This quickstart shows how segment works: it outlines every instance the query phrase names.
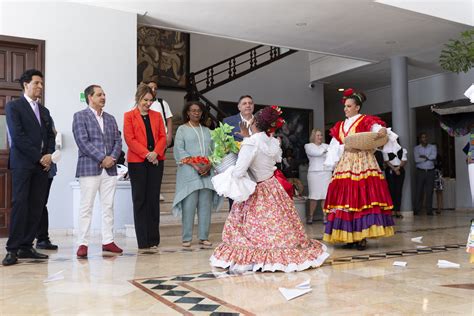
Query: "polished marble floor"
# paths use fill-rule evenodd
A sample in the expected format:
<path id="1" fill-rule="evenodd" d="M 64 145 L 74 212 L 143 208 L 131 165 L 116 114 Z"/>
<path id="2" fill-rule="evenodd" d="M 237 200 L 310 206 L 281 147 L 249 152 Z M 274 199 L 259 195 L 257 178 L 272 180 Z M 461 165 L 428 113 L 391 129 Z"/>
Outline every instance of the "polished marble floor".
<path id="1" fill-rule="evenodd" d="M 47 262 L 24 261 L 11 267 L 0 267 L 0 315 L 129 315 L 133 314 L 156 315 L 406 315 L 432 314 L 441 315 L 474 315 L 474 264 L 470 264 L 464 247 L 468 233 L 470 219 L 474 217 L 474 212 L 460 211 L 445 211 L 442 215 L 430 217 L 425 216 L 397 219 L 397 233 L 394 237 L 369 241 L 368 250 L 360 251 L 330 246 L 331 257 L 322 268 L 293 273 L 251 273 L 243 275 L 230 275 L 222 270 L 212 270 L 207 261 L 213 249 L 200 248 L 196 242 L 190 250 L 180 248 L 180 228 L 167 228 L 160 247 L 155 250 L 137 252 L 135 239 L 117 236 L 116 242 L 126 250 L 122 256 L 102 256 L 99 237 L 94 238 L 90 248 L 88 260 L 76 260 L 73 236 L 53 236 L 53 241 L 59 244 L 59 251 L 44 251 L 51 255 Z M 313 291 L 287 302 L 279 292 L 278 287 L 291 287 L 309 279 Z M 312 238 L 321 238 L 323 226 L 319 222 L 305 228 Z M 441 269 L 436 266 L 438 260 L 446 260 L 460 264 L 460 269 Z M 0 257 L 4 256 L 5 239 L 0 239 Z M 393 261 L 407 261 L 407 267 L 393 266 Z M 220 237 L 217 232 L 211 235 L 212 242 L 218 242 Z M 414 243 L 410 238 L 423 236 L 422 243 Z M 220 228 L 214 225 L 214 232 Z"/>

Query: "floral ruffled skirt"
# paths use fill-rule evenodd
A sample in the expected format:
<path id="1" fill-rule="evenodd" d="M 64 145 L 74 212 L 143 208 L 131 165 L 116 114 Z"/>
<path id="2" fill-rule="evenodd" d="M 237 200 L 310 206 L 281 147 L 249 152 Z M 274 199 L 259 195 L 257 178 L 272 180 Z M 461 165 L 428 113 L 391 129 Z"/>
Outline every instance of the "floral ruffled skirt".
<path id="1" fill-rule="evenodd" d="M 257 184 L 255 191 L 246 201 L 234 204 L 224 227 L 222 238 L 223 242 L 216 248 L 210 260 L 212 266 L 229 269 L 235 271 L 282 271 L 286 272 L 299 271 L 322 265 L 329 255 L 326 251 L 326 246 L 317 241 L 308 238 L 299 217 L 293 201 L 288 195 L 274 176 L 273 177 Z"/>

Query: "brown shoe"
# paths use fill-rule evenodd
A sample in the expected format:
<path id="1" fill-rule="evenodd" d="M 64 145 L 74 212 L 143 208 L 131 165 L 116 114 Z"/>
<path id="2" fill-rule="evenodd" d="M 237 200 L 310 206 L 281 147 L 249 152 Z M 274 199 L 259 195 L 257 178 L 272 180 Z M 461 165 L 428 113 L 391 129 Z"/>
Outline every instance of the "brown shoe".
<path id="1" fill-rule="evenodd" d="M 190 247 L 191 247 L 191 241 L 183 241 L 182 244 L 182 246 L 187 248 Z"/>
<path id="2" fill-rule="evenodd" d="M 78 258 L 87 258 L 88 248 L 88 247 L 84 245 L 80 245 L 77 251 L 77 253 L 76 253 Z"/>
<path id="3" fill-rule="evenodd" d="M 123 251 L 122 249 L 117 246 L 114 242 L 111 242 L 111 243 L 104 245 L 102 245 L 102 250 L 105 251 L 115 253 L 122 253 Z"/>

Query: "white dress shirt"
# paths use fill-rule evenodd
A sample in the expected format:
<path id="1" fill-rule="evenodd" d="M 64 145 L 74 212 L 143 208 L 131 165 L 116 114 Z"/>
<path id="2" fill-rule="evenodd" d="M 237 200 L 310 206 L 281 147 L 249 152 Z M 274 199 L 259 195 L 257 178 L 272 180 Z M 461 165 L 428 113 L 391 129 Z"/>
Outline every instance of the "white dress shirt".
<path id="1" fill-rule="evenodd" d="M 89 108 L 93 113 L 99 125 L 102 132 L 103 134 L 104 132 L 104 125 L 103 116 L 103 112 L 102 110 L 100 116 L 97 111 L 91 107 L 89 107 Z"/>
<path id="2" fill-rule="evenodd" d="M 246 120 L 242 115 L 243 114 L 240 114 L 241 120 L 242 121 L 246 124 L 246 126 L 249 130 L 249 134 L 251 135 L 253 134 L 251 129 L 250 128 L 250 122 L 254 117 L 252 114 L 252 118 L 251 116 L 250 120 Z"/>
<path id="3" fill-rule="evenodd" d="M 402 157 L 400 160 L 396 152 L 392 154 L 395 154 L 395 159 L 394 157 L 391 161 L 389 158 L 389 153 L 382 152 L 384 161 L 387 162 L 391 162 L 389 163 L 396 167 L 400 165 L 402 161 L 407 161 L 407 150 L 404 148 L 402 148 Z"/>

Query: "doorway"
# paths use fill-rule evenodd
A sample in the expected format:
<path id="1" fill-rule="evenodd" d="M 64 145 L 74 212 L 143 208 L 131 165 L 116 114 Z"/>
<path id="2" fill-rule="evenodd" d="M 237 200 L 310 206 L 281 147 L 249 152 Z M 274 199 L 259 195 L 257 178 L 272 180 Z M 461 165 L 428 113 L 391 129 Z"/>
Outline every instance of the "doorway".
<path id="1" fill-rule="evenodd" d="M 45 42 L 41 40 L 4 36 L 0 36 L 0 237 L 4 237 L 8 236 L 10 220 L 11 204 L 12 193 L 11 192 L 11 176 L 8 169 L 9 149 L 7 137 L 7 129 L 6 122 L 5 107 L 8 102 L 21 96 L 22 90 L 19 83 L 19 79 L 21 75 L 25 70 L 33 68 L 40 70 L 44 73 L 45 47 Z"/>

